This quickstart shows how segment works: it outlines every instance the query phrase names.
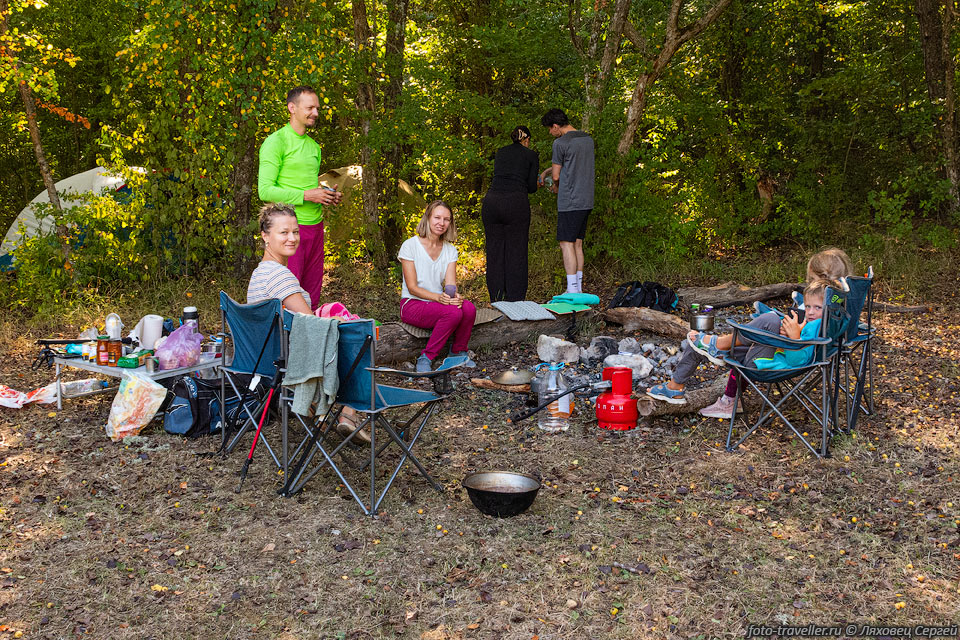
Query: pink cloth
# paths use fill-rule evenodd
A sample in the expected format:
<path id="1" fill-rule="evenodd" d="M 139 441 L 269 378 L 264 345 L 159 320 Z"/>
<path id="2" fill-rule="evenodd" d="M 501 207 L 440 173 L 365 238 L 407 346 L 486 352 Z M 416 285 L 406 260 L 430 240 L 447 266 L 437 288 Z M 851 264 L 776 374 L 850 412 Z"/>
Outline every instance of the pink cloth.
<path id="1" fill-rule="evenodd" d="M 351 321 L 360 319 L 360 316 L 349 312 L 345 306 L 339 302 L 326 303 L 321 306 L 315 311 L 315 316 L 323 318 L 342 318 L 340 319 Z"/>
<path id="2" fill-rule="evenodd" d="M 431 359 L 435 359 L 452 334 L 453 338 L 451 352 L 466 352 L 476 315 L 476 308 L 470 301 L 464 300 L 462 307 L 404 297 L 401 301 L 401 321 L 417 327 L 433 330 L 422 353 Z"/>
<path id="3" fill-rule="evenodd" d="M 316 310 L 320 305 L 321 293 L 324 270 L 324 226 L 321 222 L 315 225 L 299 224 L 300 244 L 295 254 L 288 259 L 287 267 L 297 278 L 301 286 L 310 296 L 312 309 Z"/>

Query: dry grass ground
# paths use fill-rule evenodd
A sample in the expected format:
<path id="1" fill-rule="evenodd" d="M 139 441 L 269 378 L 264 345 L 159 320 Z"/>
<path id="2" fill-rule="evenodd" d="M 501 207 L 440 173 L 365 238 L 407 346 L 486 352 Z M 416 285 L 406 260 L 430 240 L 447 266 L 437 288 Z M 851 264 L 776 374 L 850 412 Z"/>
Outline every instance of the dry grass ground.
<path id="1" fill-rule="evenodd" d="M 818 462 L 779 428 L 758 433 L 737 454 L 723 451 L 727 423 L 709 419 L 661 419 L 627 436 L 601 432 L 583 410 L 565 435 L 539 434 L 533 421 L 511 424 L 505 418 L 521 399 L 462 387 L 425 434 L 418 451 L 445 490 L 436 494 L 410 466 L 403 471 L 379 518 L 365 518 L 329 473 L 322 473 L 295 499 L 277 498 L 278 475 L 260 451 L 242 493 L 234 494 L 242 453 L 225 460 L 194 455 L 217 448 L 212 439 L 189 441 L 166 435 L 154 423 L 137 445 L 112 444 L 103 434 L 110 398 L 71 400 L 58 413 L 48 406 L 0 411 L 0 636 L 29 638 L 583 638 L 742 638 L 748 624 L 951 624 L 960 612 L 960 458 L 958 420 L 960 312 L 951 298 L 933 316 L 880 315 L 878 415 L 862 420 L 856 436 L 834 439 L 832 458 Z M 491 467 L 542 474 L 544 485 L 531 511 L 512 519 L 494 520 L 476 511 L 458 483 L 467 472 Z M 26 391 L 49 381 L 53 373 L 29 371 L 34 348 L 6 322 L 0 382 Z M 479 362 L 491 372 L 536 359 L 528 344 L 506 354 L 481 352 Z"/>

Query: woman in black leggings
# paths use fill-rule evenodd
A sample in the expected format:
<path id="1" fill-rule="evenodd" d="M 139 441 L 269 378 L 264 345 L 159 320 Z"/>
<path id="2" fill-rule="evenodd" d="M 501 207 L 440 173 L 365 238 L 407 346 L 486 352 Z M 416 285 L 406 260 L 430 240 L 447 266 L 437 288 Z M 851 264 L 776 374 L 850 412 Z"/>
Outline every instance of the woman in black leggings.
<path id="1" fill-rule="evenodd" d="M 530 130 L 524 126 L 518 126 L 511 133 L 512 144 L 500 148 L 495 155 L 493 180 L 483 200 L 481 212 L 485 233 L 486 255 L 486 281 L 491 302 L 500 300 L 520 301 L 525 299 L 528 285 L 528 242 L 530 218 L 530 206 L 527 194 L 537 192 L 538 154 L 530 148 Z"/>

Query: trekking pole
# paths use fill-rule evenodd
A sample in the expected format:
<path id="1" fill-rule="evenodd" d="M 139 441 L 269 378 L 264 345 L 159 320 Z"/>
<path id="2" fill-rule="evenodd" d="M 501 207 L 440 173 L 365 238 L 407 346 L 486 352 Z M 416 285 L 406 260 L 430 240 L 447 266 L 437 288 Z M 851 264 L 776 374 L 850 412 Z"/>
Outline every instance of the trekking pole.
<path id="1" fill-rule="evenodd" d="M 269 412 L 273 395 L 281 380 L 281 372 L 282 360 L 275 361 L 276 371 L 270 387 L 253 441 L 247 457 L 240 472 L 240 481 L 235 492 L 240 493 L 244 481 L 252 462 L 255 449 L 258 443 L 262 428 Z"/>
<path id="2" fill-rule="evenodd" d="M 319 425 L 313 431 L 310 444 L 303 451 L 299 462 L 293 471 L 286 480 L 285 484 L 278 493 L 282 496 L 289 497 L 294 481 L 299 478 L 302 469 L 308 460 L 311 453 L 316 445 L 320 432 L 320 425 L 325 424 L 331 413 L 334 405 L 331 404 Z M 359 351 L 348 372 L 340 382 L 341 386 L 351 379 L 351 377 L 373 340 L 372 335 L 367 335 L 364 342 Z"/>

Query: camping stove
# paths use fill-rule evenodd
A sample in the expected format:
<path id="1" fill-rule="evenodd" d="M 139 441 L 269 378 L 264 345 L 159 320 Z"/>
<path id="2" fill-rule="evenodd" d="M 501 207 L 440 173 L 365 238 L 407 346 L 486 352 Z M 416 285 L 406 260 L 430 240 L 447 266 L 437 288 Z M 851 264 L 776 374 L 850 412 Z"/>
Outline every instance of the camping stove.
<path id="1" fill-rule="evenodd" d="M 631 369 L 624 367 L 605 367 L 602 374 L 602 379 L 610 381 L 612 385 L 611 390 L 598 396 L 596 404 L 596 415 L 599 427 L 603 429 L 622 431 L 634 429 L 637 425 L 638 415 L 637 402 L 632 396 L 633 383 Z"/>

